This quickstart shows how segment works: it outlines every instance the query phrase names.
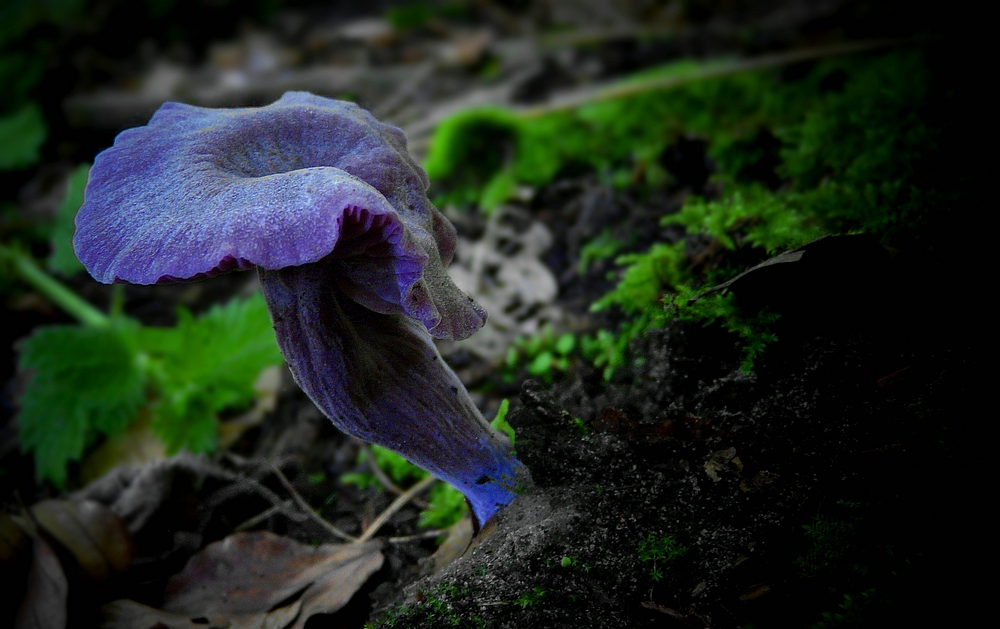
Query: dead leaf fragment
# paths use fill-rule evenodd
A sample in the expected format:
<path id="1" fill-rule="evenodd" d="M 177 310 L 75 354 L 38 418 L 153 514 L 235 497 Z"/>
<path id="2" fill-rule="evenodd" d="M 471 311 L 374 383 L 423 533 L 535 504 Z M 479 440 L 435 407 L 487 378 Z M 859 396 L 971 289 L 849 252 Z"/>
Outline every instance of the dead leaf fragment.
<path id="1" fill-rule="evenodd" d="M 152 428 L 152 415 L 149 409 L 144 408 L 139 411 L 137 419 L 124 431 L 109 438 L 82 461 L 80 474 L 82 480 L 86 483 L 96 480 L 118 465 L 141 465 L 166 458 L 166 443 L 155 434 Z"/>
<path id="2" fill-rule="evenodd" d="M 321 613 L 331 613 L 343 607 L 370 576 L 381 567 L 384 559 L 377 542 L 358 544 L 329 544 L 310 546 L 267 532 L 248 532 L 235 534 L 208 546 L 190 560 L 182 572 L 172 577 L 167 586 L 164 605 L 166 611 L 195 617 L 236 616 L 266 613 L 280 603 L 287 601 L 299 593 L 302 607 L 294 626 L 302 627 L 310 616 Z"/>
<path id="3" fill-rule="evenodd" d="M 704 466 L 705 472 L 713 481 L 718 482 L 722 479 L 718 472 L 725 470 L 730 464 L 734 467 L 737 473 L 742 472 L 743 465 L 736 453 L 735 447 L 731 447 L 726 449 L 714 452 L 706 462 Z"/>
<path id="4" fill-rule="evenodd" d="M 26 533 L 19 527 L 9 515 L 5 514 L 0 514 L 0 563 L 12 562 L 27 553 L 30 545 L 30 539 Z"/>
<path id="5" fill-rule="evenodd" d="M 26 590 L 14 624 L 14 629 L 64 629 L 67 621 L 66 605 L 68 592 L 68 581 L 55 553 L 49 544 L 42 537 L 34 537 L 33 560 L 28 575 Z"/>
<path id="6" fill-rule="evenodd" d="M 72 554 L 86 574 L 99 582 L 114 572 L 124 571 L 129 565 L 135 553 L 131 537 L 123 521 L 104 505 L 91 501 L 44 500 L 31 507 L 31 513 L 43 530 L 68 550 Z"/>
<path id="7" fill-rule="evenodd" d="M 752 586 L 745 592 L 738 597 L 741 602 L 748 602 L 754 600 L 762 596 L 771 590 L 770 586 L 766 584 L 757 584 Z"/>
<path id="8" fill-rule="evenodd" d="M 214 615 L 191 618 L 185 615 L 168 612 L 144 605 L 133 600 L 123 599 L 105 605 L 102 609 L 103 618 L 102 629 L 283 629 L 295 621 L 301 610 L 301 601 L 266 613 L 233 616 L 221 615 Z"/>
<path id="9" fill-rule="evenodd" d="M 446 538 L 430 558 L 430 570 L 432 574 L 438 572 L 466 552 L 473 537 L 473 529 L 471 517 L 465 516 L 450 527 Z"/>

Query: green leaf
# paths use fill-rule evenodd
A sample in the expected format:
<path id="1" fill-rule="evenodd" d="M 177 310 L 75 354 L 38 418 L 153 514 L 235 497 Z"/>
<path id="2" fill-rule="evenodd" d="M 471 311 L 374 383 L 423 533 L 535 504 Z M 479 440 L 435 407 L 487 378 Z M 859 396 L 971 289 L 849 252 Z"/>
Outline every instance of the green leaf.
<path id="1" fill-rule="evenodd" d="M 77 167 L 69 176 L 67 194 L 58 209 L 51 237 L 53 248 L 47 262 L 48 269 L 69 277 L 85 269 L 74 253 L 72 242 L 75 227 L 74 223 L 75 217 L 83 201 L 83 194 L 87 183 L 90 166 L 86 164 Z"/>
<path id="2" fill-rule="evenodd" d="M 126 429 L 143 403 L 146 379 L 134 345 L 134 324 L 119 320 L 111 327 L 54 326 L 40 328 L 20 345 L 20 369 L 31 374 L 21 401 L 21 410 L 18 419 L 22 449 L 35 455 L 37 479 L 51 481 L 60 487 L 65 486 L 68 462 L 80 460 L 86 447 L 100 435 L 112 435 Z"/>
<path id="3" fill-rule="evenodd" d="M 556 342 L 555 348 L 557 353 L 563 356 L 570 354 L 576 346 L 576 337 L 570 333 L 565 333 L 560 336 Z"/>
<path id="4" fill-rule="evenodd" d="M 153 429 L 167 443 L 170 452 L 185 448 L 197 452 L 212 451 L 215 446 L 215 418 L 220 411 L 245 407 L 257 396 L 253 386 L 263 369 L 282 362 L 262 295 L 257 294 L 249 298 L 235 300 L 224 306 L 216 306 L 197 319 L 183 309 L 176 329 L 146 328 L 140 330 L 139 344 L 150 356 L 161 398 L 154 408 Z"/>
<path id="5" fill-rule="evenodd" d="M 40 150 L 46 139 L 48 132 L 47 126 L 40 108 L 35 103 L 28 103 L 13 113 L 0 118 L 0 171 L 20 169 L 32 166 L 40 161 L 41 156 Z"/>
<path id="6" fill-rule="evenodd" d="M 444 529 L 451 526 L 460 519 L 468 510 L 467 503 L 463 494 L 453 487 L 445 483 L 437 483 L 430 491 L 428 509 L 421 512 L 420 520 L 418 526 L 422 528 L 435 528 Z"/>
<path id="7" fill-rule="evenodd" d="M 541 376 L 551 373 L 552 365 L 554 357 L 552 353 L 548 351 L 543 351 L 537 355 L 528 367 L 528 372 L 534 376 Z"/>
<path id="8" fill-rule="evenodd" d="M 173 454 L 185 449 L 197 453 L 214 451 L 217 443 L 217 424 L 216 417 L 204 395 L 199 395 L 200 391 L 195 385 L 185 390 L 172 392 L 153 405 L 153 419 L 151 427 L 156 435 L 166 444 L 168 454 Z"/>

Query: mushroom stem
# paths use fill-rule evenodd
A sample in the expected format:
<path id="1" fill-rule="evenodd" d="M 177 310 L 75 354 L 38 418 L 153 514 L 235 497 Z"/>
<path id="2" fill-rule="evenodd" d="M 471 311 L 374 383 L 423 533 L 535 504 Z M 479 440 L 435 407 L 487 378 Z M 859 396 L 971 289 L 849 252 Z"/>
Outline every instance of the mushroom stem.
<path id="1" fill-rule="evenodd" d="M 515 498 L 514 485 L 527 478 L 527 470 L 516 458 L 508 438 L 488 424 L 453 371 L 446 365 L 423 324 L 402 314 L 379 314 L 351 300 L 337 286 L 337 262 L 327 260 L 278 270 L 259 269 L 261 283 L 281 349 L 299 386 L 337 427 L 350 435 L 388 448 L 460 490 L 468 500 L 478 524 L 482 524 Z"/>

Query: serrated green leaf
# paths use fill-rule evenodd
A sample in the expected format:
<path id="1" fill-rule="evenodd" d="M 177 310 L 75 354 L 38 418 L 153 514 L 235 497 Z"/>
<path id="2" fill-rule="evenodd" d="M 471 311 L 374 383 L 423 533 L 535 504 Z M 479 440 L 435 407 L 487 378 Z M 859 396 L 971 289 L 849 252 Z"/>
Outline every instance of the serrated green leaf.
<path id="1" fill-rule="evenodd" d="M 69 176 L 67 193 L 65 198 L 58 209 L 51 236 L 52 246 L 52 252 L 47 261 L 47 268 L 51 271 L 58 272 L 66 276 L 71 276 L 85 269 L 74 253 L 72 242 L 75 227 L 74 223 L 75 217 L 83 201 L 83 194 L 87 183 L 90 166 L 85 164 L 77 167 Z"/>
<path id="2" fill-rule="evenodd" d="M 263 369 L 282 361 L 263 297 L 259 293 L 247 299 L 235 300 L 224 306 L 216 306 L 200 318 L 182 317 L 176 332 L 181 335 L 183 351 L 168 357 L 167 368 L 173 373 L 184 376 L 187 381 L 198 383 L 215 392 L 217 401 L 210 406 L 216 411 L 232 404 L 232 399 L 244 399 L 248 401 L 254 397 L 253 384 Z"/>
<path id="3" fill-rule="evenodd" d="M 47 126 L 41 110 L 36 103 L 28 103 L 13 113 L 0 118 L 0 170 L 10 170 L 26 168 L 39 162 L 41 158 L 40 150 L 46 139 L 48 132 Z"/>
<path id="4" fill-rule="evenodd" d="M 193 387 L 188 391 L 189 395 L 176 395 L 168 399 L 162 399 L 152 406 L 153 418 L 151 425 L 152 430 L 167 445 L 167 453 L 171 455 L 185 449 L 195 453 L 214 452 L 217 442 L 217 426 L 216 415 L 211 409 L 204 395 L 199 395 L 197 388 Z"/>
<path id="5" fill-rule="evenodd" d="M 134 418 L 145 397 L 145 374 L 139 366 L 133 338 L 134 324 L 121 321 L 110 327 L 56 326 L 40 328 L 20 345 L 20 369 L 32 373 L 21 400 L 21 411 L 18 418 L 21 447 L 35 456 L 38 480 L 49 480 L 61 487 L 65 484 L 68 462 L 80 460 L 86 447 L 100 435 L 113 435 L 125 429 Z"/>
<path id="6" fill-rule="evenodd" d="M 139 345 L 150 357 L 160 393 L 160 400 L 154 407 L 153 429 L 168 445 L 168 450 L 172 452 L 185 448 L 195 452 L 214 451 L 216 416 L 220 411 L 245 407 L 255 399 L 254 383 L 264 369 L 282 361 L 262 296 L 258 294 L 246 299 L 237 299 L 224 306 L 217 306 L 197 319 L 182 309 L 176 329 L 144 328 L 139 333 Z"/>

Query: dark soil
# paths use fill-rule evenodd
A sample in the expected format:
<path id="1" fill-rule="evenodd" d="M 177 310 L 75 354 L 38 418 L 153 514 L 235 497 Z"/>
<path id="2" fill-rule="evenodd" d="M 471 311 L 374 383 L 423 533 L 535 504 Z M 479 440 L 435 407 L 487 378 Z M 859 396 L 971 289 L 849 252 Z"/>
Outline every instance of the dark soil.
<path id="1" fill-rule="evenodd" d="M 738 371 L 739 355 L 726 332 L 680 324 L 650 335 L 637 350 L 646 362 L 607 385 L 596 370 L 584 368 L 550 389 L 527 381 L 520 396 L 524 407 L 508 419 L 517 431 L 517 453 L 530 468 L 535 482 L 476 540 L 474 549 L 438 575 L 410 586 L 406 591 L 420 603 L 394 627 L 438 627 L 454 615 L 462 626 L 512 627 L 811 626 L 824 611 L 870 627 L 949 615 L 943 602 L 959 588 L 940 576 L 958 573 L 965 498 L 954 489 L 965 484 L 961 461 L 969 444 L 959 419 L 975 416 L 975 378 L 981 366 L 969 337 L 955 332 L 955 321 L 932 317 L 915 302 L 888 291 L 851 321 L 835 320 L 809 309 L 784 322 L 781 338 L 750 376 Z M 689 550 L 652 577 L 653 564 L 640 560 L 640 544 L 650 536 L 670 535 Z M 929 583 L 935 583 L 932 601 L 926 597 Z M 443 617 L 436 600 L 448 603 Z"/>

